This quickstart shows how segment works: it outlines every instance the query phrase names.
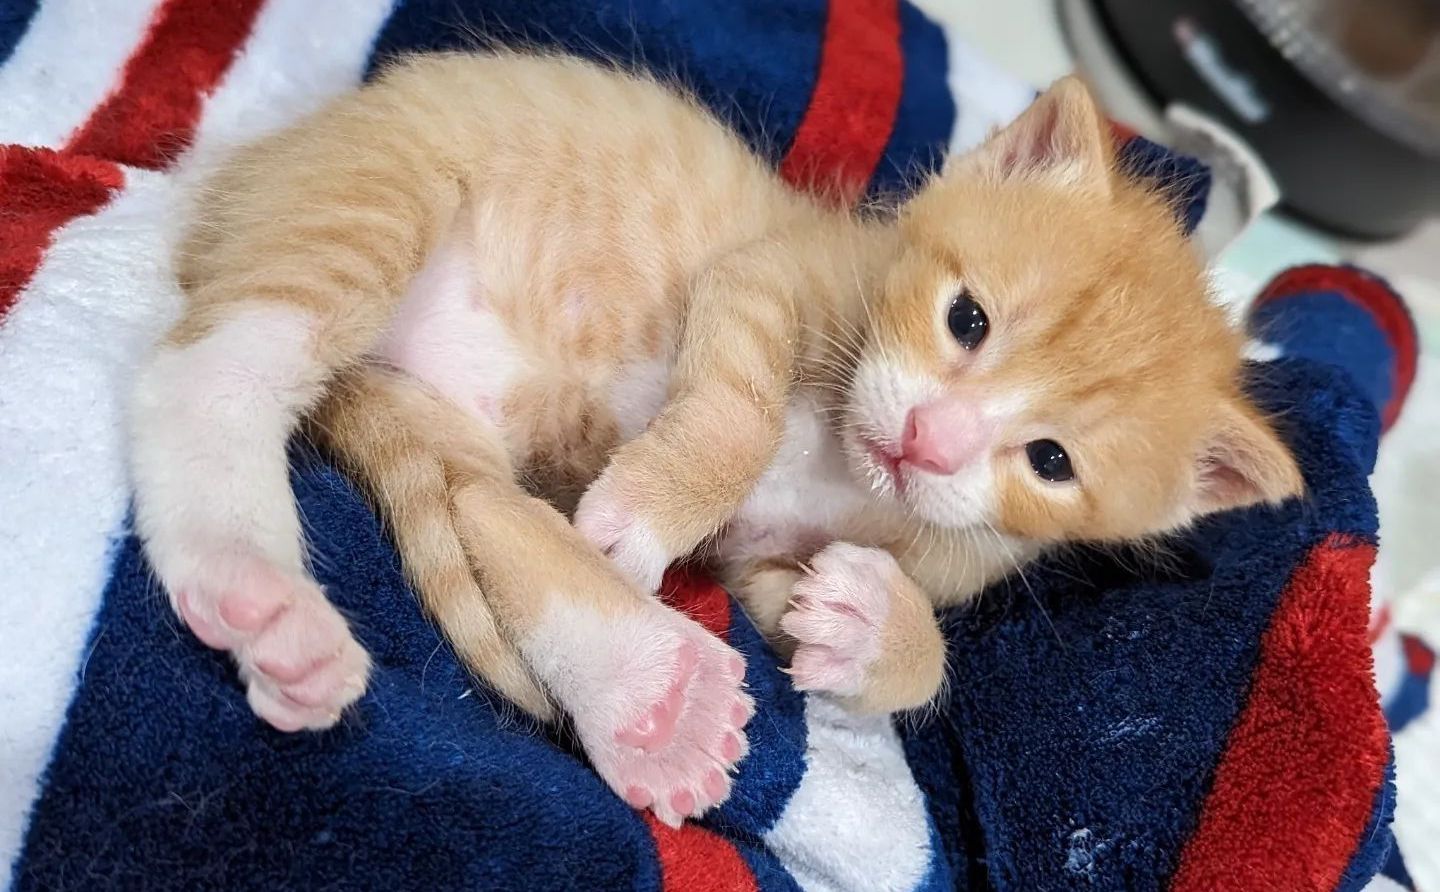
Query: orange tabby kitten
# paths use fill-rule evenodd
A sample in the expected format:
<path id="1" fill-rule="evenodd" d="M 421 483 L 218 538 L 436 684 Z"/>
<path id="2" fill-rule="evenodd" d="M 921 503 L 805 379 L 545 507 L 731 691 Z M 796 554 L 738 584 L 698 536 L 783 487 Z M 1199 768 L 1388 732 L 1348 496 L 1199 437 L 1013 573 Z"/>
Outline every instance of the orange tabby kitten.
<path id="1" fill-rule="evenodd" d="M 1061 80 L 1016 122 L 934 178 L 892 219 L 861 218 L 796 192 L 700 106 L 655 82 L 567 57 L 440 55 L 414 59 L 299 125 L 238 154 L 205 189 L 180 269 L 189 304 L 138 382 L 131 410 L 138 524 L 154 568 L 182 618 L 204 642 L 234 655 L 254 710 L 278 729 L 325 728 L 365 690 L 369 659 L 306 571 L 301 529 L 286 473 L 286 439 L 304 416 L 377 498 L 421 600 L 474 671 L 538 716 L 566 711 L 598 772 L 631 803 L 673 824 L 726 798 L 751 711 L 739 655 L 651 596 L 666 565 L 704 544 L 762 629 L 792 651 L 795 683 L 873 711 L 913 707 L 935 695 L 944 659 L 933 607 L 961 600 L 1053 542 L 1126 539 L 1175 528 L 1206 512 L 1297 494 L 1302 484 L 1292 459 L 1238 389 L 1239 338 L 1207 297 L 1201 272 L 1165 203 L 1118 173 L 1104 121 L 1077 80 Z"/>

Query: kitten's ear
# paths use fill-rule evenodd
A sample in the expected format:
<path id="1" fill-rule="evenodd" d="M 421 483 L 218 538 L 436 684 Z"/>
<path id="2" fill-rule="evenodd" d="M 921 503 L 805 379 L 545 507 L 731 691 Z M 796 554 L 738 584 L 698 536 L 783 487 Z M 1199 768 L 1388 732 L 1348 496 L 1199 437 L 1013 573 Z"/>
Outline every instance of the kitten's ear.
<path id="1" fill-rule="evenodd" d="M 985 142 L 962 160 L 962 166 L 976 165 L 999 178 L 1037 175 L 1055 179 L 1063 184 L 1109 191 L 1113 147 L 1107 122 L 1100 112 L 1089 90 L 1078 77 L 1071 75 L 1058 80 L 1013 122 L 990 136 Z"/>
<path id="2" fill-rule="evenodd" d="M 1242 398 L 1232 397 L 1224 402 L 1196 459 L 1196 486 L 1192 503 L 1195 516 L 1262 503 L 1275 503 L 1303 494 L 1303 478 L 1290 451 L 1266 422 Z"/>

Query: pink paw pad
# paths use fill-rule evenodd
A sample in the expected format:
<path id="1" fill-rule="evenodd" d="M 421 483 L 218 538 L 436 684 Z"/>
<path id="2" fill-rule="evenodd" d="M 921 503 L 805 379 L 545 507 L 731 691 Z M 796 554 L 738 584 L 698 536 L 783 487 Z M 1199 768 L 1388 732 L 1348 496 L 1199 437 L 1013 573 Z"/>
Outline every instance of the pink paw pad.
<path id="1" fill-rule="evenodd" d="M 743 727 L 747 724 L 750 717 L 750 708 L 744 703 L 737 702 L 731 706 L 731 712 L 730 716 L 731 722 L 735 727 Z"/>
<path id="2" fill-rule="evenodd" d="M 647 789 L 636 785 L 633 785 L 627 788 L 624 796 L 625 800 L 632 808 L 639 809 L 643 809 L 647 808 L 653 804 L 654 800 L 653 794 Z"/>
<path id="3" fill-rule="evenodd" d="M 345 623 L 328 603 L 317 599 L 307 599 L 286 608 L 258 634 L 251 647 L 251 657 L 259 670 L 279 682 L 286 684 L 300 682 L 339 658 L 351 639 Z"/>
<path id="4" fill-rule="evenodd" d="M 208 616 L 197 607 L 189 590 L 181 590 L 176 599 L 177 610 L 183 622 L 202 643 L 213 649 L 224 649 L 233 641 L 233 635 L 227 631 L 214 619 Z"/>
<path id="5" fill-rule="evenodd" d="M 247 699 L 253 711 L 277 730 L 324 729 L 336 724 L 342 711 L 364 693 L 370 669 L 369 658 L 351 635 L 345 621 L 311 580 L 287 573 L 257 557 L 226 552 L 195 563 L 212 569 L 190 584 L 176 586 L 175 604 L 182 619 L 200 640 L 212 648 L 232 651 L 247 687 Z"/>
<path id="6" fill-rule="evenodd" d="M 592 764 L 609 785 L 632 807 L 652 810 L 659 821 L 674 827 L 724 801 L 730 792 L 729 771 L 745 753 L 743 727 L 753 713 L 753 702 L 742 688 L 736 669 L 744 669 L 738 654 L 698 624 L 656 601 L 644 601 L 641 614 L 625 620 L 644 631 L 628 646 L 616 645 L 624 637 L 602 630 L 589 654 L 601 655 L 606 671 L 586 675 L 587 687 L 561 703 L 570 712 Z M 632 701 L 646 704 L 637 717 Z M 628 717 L 616 723 L 615 715 Z M 657 690 L 665 692 L 654 701 Z"/>
<path id="7" fill-rule="evenodd" d="M 671 809 L 679 815 L 689 815 L 694 811 L 696 804 L 696 799 L 693 793 L 686 790 L 672 794 L 670 801 Z"/>
<path id="8" fill-rule="evenodd" d="M 652 752 L 664 747 L 672 738 L 679 715 L 684 703 L 684 693 L 694 674 L 699 662 L 699 654 L 694 644 L 688 641 L 682 643 L 677 656 L 677 675 L 664 697 L 647 711 L 636 723 L 619 731 L 615 735 L 617 742 Z"/>
<path id="9" fill-rule="evenodd" d="M 242 591 L 228 592 L 221 597 L 218 606 L 218 613 L 223 622 L 232 629 L 242 632 L 254 632 L 263 628 L 286 606 L 288 593 L 278 586 L 254 585 Z"/>
<path id="10" fill-rule="evenodd" d="M 728 762 L 734 762 L 739 760 L 742 754 L 743 749 L 743 745 L 740 738 L 737 734 L 732 733 L 726 735 L 721 745 L 721 756 Z"/>
<path id="11" fill-rule="evenodd" d="M 328 662 L 320 669 L 292 683 L 281 684 L 280 692 L 299 705 L 312 708 L 321 708 L 329 704 L 352 699 L 364 691 L 364 678 L 345 667 L 337 659 Z"/>
<path id="12" fill-rule="evenodd" d="M 729 782 L 725 775 L 717 770 L 712 770 L 706 775 L 703 785 L 704 792 L 711 801 L 721 801 L 729 790 Z"/>

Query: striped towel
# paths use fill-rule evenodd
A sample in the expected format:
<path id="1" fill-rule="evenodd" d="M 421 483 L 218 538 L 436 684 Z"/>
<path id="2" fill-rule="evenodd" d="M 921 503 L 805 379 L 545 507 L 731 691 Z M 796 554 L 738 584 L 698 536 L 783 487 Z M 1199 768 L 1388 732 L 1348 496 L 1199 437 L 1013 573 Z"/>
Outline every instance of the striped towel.
<path id="1" fill-rule="evenodd" d="M 899 0 L 735 0 L 720 5 L 659 0 L 0 0 L 0 558 L 0 856 L 14 889 L 503 889 L 772 890 L 1361 888 L 1389 853 L 1388 739 L 1372 684 L 1365 630 L 1375 514 L 1365 480 L 1378 435 L 1377 410 L 1403 395 L 1404 315 L 1392 293 L 1365 277 L 1293 280 L 1263 304 L 1265 331 L 1284 358 L 1265 367 L 1256 392 L 1290 422 L 1315 496 L 1311 504 L 1217 518 L 1176 546 L 1176 567 L 1133 567 L 1084 552 L 986 594 L 981 607 L 949 616 L 954 690 L 931 716 L 899 722 L 860 720 L 794 690 L 729 596 L 703 577 L 672 576 L 667 597 L 745 653 L 759 710 L 733 798 L 703 822 L 672 830 L 631 811 L 602 785 L 563 735 L 513 716 L 468 677 L 418 610 L 375 517 L 326 460 L 297 445 L 293 477 L 320 579 L 376 660 L 376 676 L 352 723 L 322 735 L 280 736 L 255 721 L 226 662 L 178 628 L 129 533 L 119 405 L 131 371 L 179 306 L 168 264 L 185 181 L 228 147 L 295 120 L 399 52 L 481 44 L 536 45 L 636 62 L 683 80 L 795 185 L 838 181 L 851 195 L 900 193 L 949 149 L 966 148 L 1023 107 L 1034 94 Z M 1136 137 L 1121 138 L 1135 174 L 1163 179 L 1192 226 L 1204 209 L 1204 171 Z M 1361 334 L 1347 343 L 1314 338 L 1338 321 Z"/>

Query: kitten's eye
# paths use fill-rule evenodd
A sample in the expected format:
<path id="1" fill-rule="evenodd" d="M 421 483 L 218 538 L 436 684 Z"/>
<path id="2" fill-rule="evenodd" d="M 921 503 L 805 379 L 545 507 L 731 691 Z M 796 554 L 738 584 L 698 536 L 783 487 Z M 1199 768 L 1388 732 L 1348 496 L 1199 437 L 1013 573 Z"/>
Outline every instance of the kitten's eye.
<path id="1" fill-rule="evenodd" d="M 955 299 L 949 308 L 947 322 L 950 331 L 962 348 L 968 351 L 976 349 L 984 340 L 988 332 L 989 322 L 984 312 L 968 291 L 962 291 Z"/>
<path id="2" fill-rule="evenodd" d="M 1048 482 L 1064 482 L 1074 479 L 1074 472 L 1069 458 L 1063 447 L 1053 440 L 1046 439 L 1033 441 L 1027 444 L 1026 451 L 1030 464 L 1037 475 Z"/>

